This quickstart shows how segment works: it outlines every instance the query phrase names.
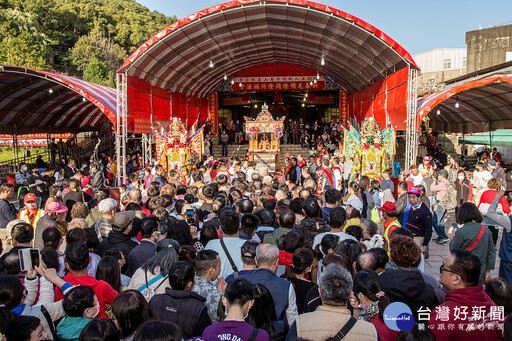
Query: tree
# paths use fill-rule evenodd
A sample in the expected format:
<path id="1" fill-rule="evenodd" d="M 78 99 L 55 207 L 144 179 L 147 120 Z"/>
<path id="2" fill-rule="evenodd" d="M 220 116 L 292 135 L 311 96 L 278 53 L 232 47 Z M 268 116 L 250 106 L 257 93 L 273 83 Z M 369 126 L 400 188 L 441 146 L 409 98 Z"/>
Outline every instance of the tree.
<path id="1" fill-rule="evenodd" d="M 91 59 L 87 65 L 84 70 L 83 79 L 86 81 L 94 83 L 108 86 L 112 87 L 114 86 L 113 79 L 110 75 L 109 71 L 106 65 L 102 62 L 96 59 Z"/>
<path id="2" fill-rule="evenodd" d="M 0 63 L 44 70 L 48 68 L 48 50 L 47 46 L 48 40 L 45 35 L 37 30 L 37 24 L 32 14 L 24 12 L 18 9 L 7 9 L 0 12 Z"/>
<path id="3" fill-rule="evenodd" d="M 95 59 L 102 62 L 106 65 L 110 72 L 115 72 L 121 65 L 126 57 L 126 55 L 122 48 L 111 39 L 98 32 L 93 31 L 86 36 L 82 36 L 71 50 L 71 55 L 72 63 L 79 69 L 84 70 L 90 62 L 91 60 Z"/>
<path id="4" fill-rule="evenodd" d="M 81 76 L 94 58 L 106 66 L 111 79 L 128 54 L 158 31 L 176 21 L 176 17 L 168 17 L 157 12 L 151 11 L 134 0 L 0 0 L 0 62 L 39 69 L 50 69 L 76 76 Z M 93 66 L 98 67 L 96 62 Z"/>
<path id="5" fill-rule="evenodd" d="M 0 42 L 0 63 L 5 64 L 30 68 L 40 70 L 45 70 L 49 68 L 48 59 L 48 51 L 46 45 L 28 32 L 23 32 L 16 37 L 6 38 Z"/>

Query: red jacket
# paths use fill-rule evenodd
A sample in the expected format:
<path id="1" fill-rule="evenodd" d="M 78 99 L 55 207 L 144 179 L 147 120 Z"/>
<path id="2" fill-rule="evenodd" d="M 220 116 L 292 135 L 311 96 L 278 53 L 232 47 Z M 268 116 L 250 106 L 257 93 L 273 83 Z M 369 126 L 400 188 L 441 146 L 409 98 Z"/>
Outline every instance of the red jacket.
<path id="1" fill-rule="evenodd" d="M 88 286 L 92 288 L 96 295 L 100 306 L 100 311 L 97 317 L 100 318 L 108 318 L 105 312 L 105 304 L 111 304 L 115 297 L 117 296 L 118 292 L 112 288 L 109 284 L 101 280 L 99 281 L 94 278 L 90 276 L 75 276 L 70 273 L 68 273 L 63 280 L 75 286 L 79 285 Z M 60 288 L 56 287 L 55 290 L 55 302 L 62 300 L 64 296 Z"/>
<path id="2" fill-rule="evenodd" d="M 370 322 L 374 326 L 377 332 L 378 336 L 381 341 L 395 341 L 398 335 L 400 333 L 391 329 L 379 318 L 380 314 L 376 314 L 367 322 Z"/>
<path id="3" fill-rule="evenodd" d="M 483 204 L 488 204 L 490 205 L 496 196 L 497 192 L 497 190 L 487 190 L 482 193 L 482 194 L 480 198 L 480 203 L 479 201 L 478 207 Z M 504 213 L 507 214 L 511 212 L 511 209 L 505 196 L 499 200 L 499 204 L 501 204 Z"/>
<path id="4" fill-rule="evenodd" d="M 446 295 L 444 303 L 434 309 L 430 315 L 430 319 L 428 323 L 429 327 L 435 335 L 437 341 L 449 340 L 464 341 L 474 341 L 478 340 L 493 341 L 502 340 L 502 331 L 498 329 L 498 324 L 503 322 L 503 317 L 489 316 L 492 307 L 496 305 L 484 291 L 483 285 L 473 287 L 451 290 Z M 473 319 L 474 311 L 482 311 L 483 313 L 475 314 L 481 318 Z M 484 322 L 484 328 L 477 328 Z M 496 323 L 490 327 L 490 323 Z M 482 315 L 487 317 L 481 319 Z M 473 329 L 471 325 L 475 326 Z"/>
<path id="5" fill-rule="evenodd" d="M 290 266 L 292 263 L 292 259 L 293 253 L 290 253 L 283 250 L 280 250 L 279 253 L 279 265 L 281 265 Z"/>
<path id="6" fill-rule="evenodd" d="M 408 185 L 408 190 L 410 190 L 413 186 L 414 188 L 414 183 L 411 181 L 406 181 Z"/>

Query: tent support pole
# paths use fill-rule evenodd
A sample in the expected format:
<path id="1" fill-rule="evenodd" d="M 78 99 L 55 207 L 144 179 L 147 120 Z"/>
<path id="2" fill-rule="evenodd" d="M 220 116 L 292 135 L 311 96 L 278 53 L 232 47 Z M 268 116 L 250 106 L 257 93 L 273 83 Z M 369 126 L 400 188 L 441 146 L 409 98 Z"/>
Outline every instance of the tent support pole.
<path id="1" fill-rule="evenodd" d="M 408 85 L 407 98 L 407 114 L 406 137 L 406 146 L 405 165 L 405 169 L 409 169 L 411 165 L 415 163 L 416 159 L 417 147 L 417 138 L 418 138 L 416 130 L 417 128 L 416 120 L 417 110 L 417 94 L 418 74 L 418 70 L 412 68 L 408 64 L 408 80 L 407 87 Z"/>

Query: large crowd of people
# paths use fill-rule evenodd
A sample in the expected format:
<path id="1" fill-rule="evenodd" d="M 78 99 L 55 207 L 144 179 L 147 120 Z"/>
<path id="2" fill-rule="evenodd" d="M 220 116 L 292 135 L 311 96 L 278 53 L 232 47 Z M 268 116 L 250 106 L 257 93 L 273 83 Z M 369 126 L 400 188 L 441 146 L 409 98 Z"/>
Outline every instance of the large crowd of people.
<path id="1" fill-rule="evenodd" d="M 499 159 L 480 161 L 470 179 L 454 157 L 447 156 L 446 165 L 436 165 L 430 156 L 399 174 L 388 168 L 375 180 L 353 172 L 351 159 L 316 153 L 304 160 L 300 155 L 288 157 L 281 172 L 270 174 L 265 166 L 248 160 L 209 157 L 186 170 L 165 170 L 160 164 L 141 165 L 135 152 L 127 157 L 127 182 L 114 187 L 118 164 L 103 154 L 96 163 L 69 159 L 52 174 L 40 174 L 39 167 L 21 164 L 16 175 L 17 188 L 8 182 L 0 185 L 0 233 L 2 252 L 0 259 L 0 331 L 7 341 L 38 340 L 239 340 L 250 341 L 279 340 L 512 340 L 512 226 L 510 203 Z M 409 308 L 414 323 L 397 331 L 384 312 L 399 301 Z M 437 277 L 424 271 L 432 242 L 448 245 Z M 24 249 L 37 248 L 40 254 L 27 268 Z M 496 246 L 499 250 L 499 277 L 491 278 L 496 262 Z M 294 125 L 303 123 L 290 123 L 292 141 L 297 141 Z M 234 125 L 234 139 L 243 138 Z"/>

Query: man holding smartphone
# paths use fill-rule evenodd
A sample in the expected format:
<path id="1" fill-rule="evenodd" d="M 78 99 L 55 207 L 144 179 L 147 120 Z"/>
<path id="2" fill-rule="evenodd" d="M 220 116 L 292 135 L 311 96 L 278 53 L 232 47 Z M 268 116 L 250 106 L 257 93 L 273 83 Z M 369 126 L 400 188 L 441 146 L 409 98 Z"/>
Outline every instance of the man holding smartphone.
<path id="1" fill-rule="evenodd" d="M 13 226 L 11 232 L 13 248 L 7 252 L 3 254 L 0 258 L 0 269 L 4 270 L 4 260 L 10 255 L 14 253 L 18 255 L 18 251 L 27 248 L 31 248 L 31 242 L 34 236 L 34 228 L 29 224 L 25 222 L 19 222 Z"/>

